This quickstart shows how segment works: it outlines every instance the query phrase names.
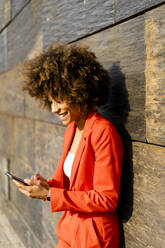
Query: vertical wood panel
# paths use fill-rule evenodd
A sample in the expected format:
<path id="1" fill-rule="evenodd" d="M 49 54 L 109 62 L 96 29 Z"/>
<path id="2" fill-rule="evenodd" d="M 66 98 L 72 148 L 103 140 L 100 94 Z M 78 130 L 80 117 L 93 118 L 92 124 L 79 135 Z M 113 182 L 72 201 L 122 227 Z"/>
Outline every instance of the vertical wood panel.
<path id="1" fill-rule="evenodd" d="M 7 69 L 7 31 L 6 29 L 4 30 L 0 33 L 0 73 L 6 71 Z"/>
<path id="2" fill-rule="evenodd" d="M 130 105 L 130 112 L 128 117 L 128 121 L 126 127 L 129 133 L 132 138 L 138 140 L 145 141 L 146 130 L 145 129 L 145 55 L 145 42 L 144 37 L 145 31 L 144 20 L 144 15 L 119 25 L 91 36 L 79 42 L 81 44 L 88 45 L 91 50 L 94 51 L 98 59 L 103 65 L 110 73 L 111 78 L 112 82 L 112 89 L 117 90 L 114 92 L 116 99 L 114 98 L 118 105 L 118 119 L 122 118 L 120 114 L 125 111 L 125 102 L 122 101 L 122 93 L 125 94 L 125 92 L 121 92 L 125 87 L 128 92 L 128 101 Z"/>
<path id="3" fill-rule="evenodd" d="M 147 141 L 153 143 L 158 144 L 165 145 L 165 48 L 165 20 L 164 16 L 165 10 L 165 4 L 159 8 L 149 12 L 146 15 L 145 27 L 146 33 L 146 51 L 147 55 L 146 60 L 146 131 Z"/>
<path id="4" fill-rule="evenodd" d="M 126 248 L 144 248 L 148 247 L 153 248 L 157 247 L 164 248 L 165 246 L 165 240 L 164 236 L 165 226 L 165 196 L 164 192 L 165 186 L 165 162 L 165 147 L 161 147 L 152 145 L 135 142 L 133 145 L 133 153 L 134 175 L 134 198 L 133 215 L 129 222 L 124 226 L 125 230 L 126 240 Z"/>
<path id="5" fill-rule="evenodd" d="M 11 9 L 11 1 L 9 0 L 1 0 L 0 3 L 0 30 L 9 22 L 11 18 L 11 13 L 10 15 Z"/>

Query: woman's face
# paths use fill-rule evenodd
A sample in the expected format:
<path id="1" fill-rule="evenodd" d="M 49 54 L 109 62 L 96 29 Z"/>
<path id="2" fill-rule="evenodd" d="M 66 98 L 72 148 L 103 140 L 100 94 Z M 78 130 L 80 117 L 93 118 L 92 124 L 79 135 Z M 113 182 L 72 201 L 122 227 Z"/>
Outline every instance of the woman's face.
<path id="1" fill-rule="evenodd" d="M 84 117 L 81 112 L 79 107 L 78 106 L 72 107 L 69 105 L 64 101 L 55 101 L 54 99 L 50 99 L 51 101 L 51 112 L 57 114 L 64 125 L 67 125 L 73 121 L 75 121 L 77 125 L 81 124 L 82 120 L 84 119 Z"/>

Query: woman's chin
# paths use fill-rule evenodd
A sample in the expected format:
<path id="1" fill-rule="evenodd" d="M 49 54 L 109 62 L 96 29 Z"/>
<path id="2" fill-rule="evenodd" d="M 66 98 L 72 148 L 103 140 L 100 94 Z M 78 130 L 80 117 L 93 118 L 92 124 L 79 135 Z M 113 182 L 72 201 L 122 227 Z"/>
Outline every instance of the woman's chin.
<path id="1" fill-rule="evenodd" d="M 64 125 L 68 125 L 71 121 L 70 118 L 66 118 L 64 119 L 60 119 L 61 121 Z"/>

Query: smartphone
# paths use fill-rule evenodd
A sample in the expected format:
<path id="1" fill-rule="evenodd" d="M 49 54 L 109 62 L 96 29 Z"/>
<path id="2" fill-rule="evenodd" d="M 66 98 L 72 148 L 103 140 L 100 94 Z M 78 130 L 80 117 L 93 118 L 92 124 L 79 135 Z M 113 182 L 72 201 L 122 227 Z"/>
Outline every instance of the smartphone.
<path id="1" fill-rule="evenodd" d="M 17 181 L 22 183 L 23 185 L 28 186 L 29 186 L 29 185 L 25 183 L 23 179 L 17 177 L 8 172 L 6 172 L 5 175 L 6 175 L 11 179 L 13 179 Z"/>

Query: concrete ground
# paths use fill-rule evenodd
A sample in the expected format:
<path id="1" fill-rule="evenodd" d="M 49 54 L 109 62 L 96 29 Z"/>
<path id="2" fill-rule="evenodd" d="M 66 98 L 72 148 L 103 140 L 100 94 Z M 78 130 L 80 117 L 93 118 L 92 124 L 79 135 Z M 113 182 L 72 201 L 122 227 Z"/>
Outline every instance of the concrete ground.
<path id="1" fill-rule="evenodd" d="M 11 226 L 7 218 L 1 210 L 0 208 L 0 247 L 3 248 L 26 248 L 23 243 L 19 240 L 19 238 L 12 227 Z"/>

